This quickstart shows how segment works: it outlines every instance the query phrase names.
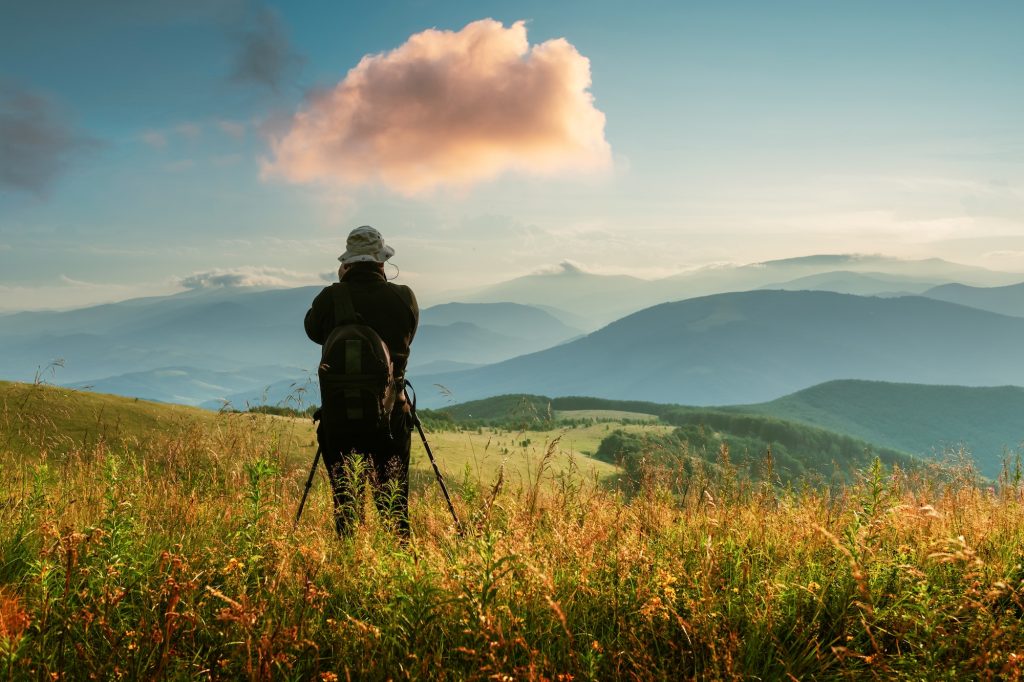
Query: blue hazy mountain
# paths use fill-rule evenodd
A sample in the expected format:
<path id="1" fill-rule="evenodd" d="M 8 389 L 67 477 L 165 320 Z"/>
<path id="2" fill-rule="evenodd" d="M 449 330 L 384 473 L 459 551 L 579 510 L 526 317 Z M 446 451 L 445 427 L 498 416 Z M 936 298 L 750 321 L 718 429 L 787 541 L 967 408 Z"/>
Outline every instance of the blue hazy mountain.
<path id="1" fill-rule="evenodd" d="M 548 312 L 535 307 L 511 303 L 471 304 L 460 303 L 446 303 L 422 310 L 419 329 L 413 344 L 414 351 L 410 359 L 410 371 L 422 372 L 424 367 L 441 362 L 475 364 L 488 364 L 550 347 L 582 335 L 582 330 L 570 327 Z"/>
<path id="2" fill-rule="evenodd" d="M 451 396 L 424 392 L 424 404 L 437 405 L 509 393 L 527 393 L 557 396 L 576 395 L 702 405 L 761 402 L 829 380 L 850 378 L 936 384 L 985 385 L 1024 384 L 1024 362 L 1020 361 L 1024 340 L 1024 320 L 921 297 L 877 298 L 821 292 L 755 291 L 715 295 L 658 305 L 626 317 L 574 342 L 482 368 L 427 377 L 423 383 L 442 384 Z"/>
<path id="3" fill-rule="evenodd" d="M 278 366 L 248 367 L 243 370 L 231 371 L 204 370 L 191 367 L 168 367 L 101 378 L 96 380 L 72 383 L 68 387 L 103 393 L 178 404 L 197 405 L 205 403 L 218 405 L 230 396 L 244 392 L 250 392 L 259 396 L 270 386 L 281 382 L 294 383 L 298 369 Z"/>
<path id="4" fill-rule="evenodd" d="M 645 279 L 630 276 L 593 273 L 567 261 L 554 269 L 517 278 L 460 295 L 459 300 L 482 302 L 508 301 L 537 306 L 549 305 L 575 315 L 577 320 L 573 324 L 591 331 L 628 314 L 657 304 L 720 293 L 752 290 L 761 288 L 818 289 L 863 295 L 917 293 L 937 284 L 957 282 L 986 286 L 1003 285 L 1022 280 L 1022 276 L 954 263 L 940 259 L 909 260 L 877 255 L 826 254 L 767 261 L 742 265 L 723 264 L 700 267 L 669 277 Z"/>
<path id="5" fill-rule="evenodd" d="M 828 291 L 866 296 L 885 296 L 918 295 L 936 286 L 935 280 L 923 280 L 913 276 L 892 275 L 884 273 L 865 273 L 839 270 L 811 275 L 758 287 L 763 289 Z"/>
<path id="6" fill-rule="evenodd" d="M 191 404 L 212 403 L 245 395 L 246 402 L 259 402 L 268 386 L 274 386 L 272 394 L 288 395 L 317 365 L 320 349 L 304 335 L 302 320 L 320 286 L 289 289 L 224 288 L 190 291 L 171 296 L 138 299 L 68 311 L 24 312 L 0 317 L 0 378 L 31 381 L 40 369 L 59 359 L 64 363 L 55 372 L 55 382 L 115 394 Z M 437 371 L 491 363 L 552 346 L 582 334 L 547 311 L 511 303 L 492 304 L 447 304 L 423 309 L 412 368 L 427 366 Z"/>
<path id="7" fill-rule="evenodd" d="M 930 298 L 956 303 L 1007 315 L 1024 316 L 1024 282 L 1016 284 L 997 287 L 975 287 L 957 283 L 941 285 L 928 290 L 923 294 Z"/>
<path id="8" fill-rule="evenodd" d="M 419 377 L 432 376 L 477 382 L 469 377 L 487 376 L 487 382 L 466 387 L 477 396 L 494 394 L 487 384 L 505 382 L 506 368 L 477 368 L 550 349 L 558 359 L 545 373 L 553 383 L 567 368 L 574 368 L 565 387 L 550 384 L 556 393 L 577 392 L 592 384 L 608 397 L 645 396 L 649 390 L 669 392 L 660 384 L 681 381 L 701 403 L 762 400 L 827 379 L 852 376 L 893 380 L 884 353 L 895 352 L 889 341 L 853 329 L 835 344 L 858 342 L 878 353 L 881 361 L 874 370 L 865 364 L 856 375 L 842 372 L 847 357 L 833 353 L 832 373 L 823 373 L 816 355 L 826 349 L 807 347 L 805 356 L 787 356 L 773 346 L 780 322 L 743 310 L 745 322 L 724 326 L 741 334 L 739 341 L 715 327 L 699 338 L 693 329 L 672 330 L 672 318 L 660 323 L 681 344 L 680 353 L 666 353 L 655 331 L 642 331 L 637 344 L 653 344 L 634 374 L 617 366 L 637 362 L 630 354 L 621 359 L 597 348 L 640 320 L 652 330 L 661 328 L 649 319 L 707 305 L 685 301 L 650 308 L 655 304 L 716 292 L 772 285 L 848 289 L 864 293 L 891 286 L 897 291 L 912 283 L 943 282 L 955 277 L 969 283 L 1002 284 L 1012 276 L 937 260 L 911 261 L 875 256 L 825 255 L 735 266 L 709 267 L 658 280 L 590 273 L 568 263 L 556 272 L 533 275 L 478 291 L 475 298 L 506 297 L 484 302 L 450 303 L 423 309 L 421 329 L 414 343 L 410 372 Z M 56 359 L 64 359 L 54 381 L 107 387 L 114 392 L 170 400 L 209 401 L 258 393 L 256 389 L 232 378 L 247 375 L 262 388 L 274 384 L 283 392 L 315 369 L 319 349 L 303 335 L 302 319 L 319 286 L 290 289 L 213 288 L 60 312 L 26 312 L 0 316 L 0 378 L 28 380 Z M 769 370 L 738 354 L 734 368 L 727 371 L 729 347 L 752 353 L 743 344 L 744 335 L 766 339 L 767 365 L 791 363 L 779 384 Z M 808 335 L 827 314 L 811 306 L 785 312 L 785 329 L 808 329 Z M 607 322 L 650 307 L 637 319 L 615 322 L 592 339 L 577 337 Z M 943 359 L 953 367 L 970 366 L 971 348 L 965 343 L 962 360 Z M 907 331 L 918 328 L 917 308 L 905 311 Z M 657 360 L 669 370 L 662 378 L 650 365 Z M 943 339 L 953 332 L 934 324 L 931 329 Z M 511 382 L 532 380 L 531 369 Z M 960 383 L 937 372 L 935 381 Z M 189 376 L 158 373 L 169 368 Z M 965 313 L 951 314 L 950 321 L 962 318 Z M 692 363 L 681 370 L 680 358 Z M 584 357 L 598 364 L 579 363 Z"/>

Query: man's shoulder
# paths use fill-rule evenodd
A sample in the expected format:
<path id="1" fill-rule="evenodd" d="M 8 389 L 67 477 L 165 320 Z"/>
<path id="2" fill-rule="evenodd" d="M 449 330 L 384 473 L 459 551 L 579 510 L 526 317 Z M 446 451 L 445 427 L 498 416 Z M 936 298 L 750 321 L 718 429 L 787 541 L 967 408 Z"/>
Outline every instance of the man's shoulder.
<path id="1" fill-rule="evenodd" d="M 320 301 L 322 301 L 331 297 L 335 286 L 340 283 L 333 283 L 326 286 L 318 293 L 314 299 L 314 304 Z"/>
<path id="2" fill-rule="evenodd" d="M 415 311 L 418 311 L 418 305 L 417 300 L 413 291 L 409 286 L 390 282 L 387 284 L 407 305 Z"/>

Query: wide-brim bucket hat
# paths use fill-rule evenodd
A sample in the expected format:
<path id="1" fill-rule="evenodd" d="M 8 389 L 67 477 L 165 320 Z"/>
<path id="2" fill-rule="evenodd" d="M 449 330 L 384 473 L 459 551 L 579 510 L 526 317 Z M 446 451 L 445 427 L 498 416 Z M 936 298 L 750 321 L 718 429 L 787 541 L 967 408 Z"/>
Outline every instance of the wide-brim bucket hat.
<path id="1" fill-rule="evenodd" d="M 394 255 L 394 249 L 386 244 L 381 234 L 373 227 L 365 225 L 356 228 L 350 232 L 347 239 L 346 250 L 338 259 L 342 264 L 349 264 L 359 262 L 373 262 L 384 263 Z"/>

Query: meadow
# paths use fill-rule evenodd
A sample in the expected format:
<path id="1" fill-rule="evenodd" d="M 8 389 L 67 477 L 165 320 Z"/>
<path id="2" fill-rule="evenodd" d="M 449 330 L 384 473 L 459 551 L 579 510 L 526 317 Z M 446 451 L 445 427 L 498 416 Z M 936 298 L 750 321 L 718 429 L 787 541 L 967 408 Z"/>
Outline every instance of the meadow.
<path id="1" fill-rule="evenodd" d="M 590 458 L 608 429 L 668 429 L 655 423 L 597 421 L 552 431 L 513 431 L 492 427 L 430 432 L 431 444 L 448 478 L 466 533 L 458 536 L 422 453 L 415 457 L 411 542 L 399 542 L 369 504 L 353 537 L 334 537 L 327 488 L 319 477 L 297 531 L 292 521 L 313 454 L 310 422 L 259 414 L 217 414 L 32 385 L 0 384 L 0 673 L 11 679 L 869 679 L 1020 679 L 1024 665 L 1024 502 L 1019 471 L 990 484 L 977 476 L 966 459 L 911 470 L 872 464 L 845 486 L 746 479 L 730 466 L 726 447 L 716 464 L 684 471 L 652 464 L 628 488 L 619 484 L 623 470 Z"/>

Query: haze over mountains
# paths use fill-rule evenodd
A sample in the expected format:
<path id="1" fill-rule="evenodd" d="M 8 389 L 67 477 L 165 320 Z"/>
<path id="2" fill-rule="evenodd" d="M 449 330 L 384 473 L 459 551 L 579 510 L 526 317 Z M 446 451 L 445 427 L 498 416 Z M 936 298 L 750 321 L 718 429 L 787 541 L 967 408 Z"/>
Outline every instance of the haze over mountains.
<path id="1" fill-rule="evenodd" d="M 651 280 L 619 275 L 602 275 L 588 272 L 569 262 L 563 262 L 557 270 L 524 276 L 473 292 L 463 292 L 459 300 L 479 302 L 509 301 L 531 305 L 546 304 L 588 319 L 592 330 L 630 313 L 656 304 L 718 293 L 766 288 L 822 290 L 865 295 L 921 293 L 939 284 L 954 282 L 987 287 L 1021 282 L 1024 275 L 1000 272 L 952 263 L 939 259 L 907 260 L 875 255 L 840 255 L 809 256 L 742 265 L 711 265 L 669 277 Z"/>
<path id="2" fill-rule="evenodd" d="M 947 284 L 935 287 L 926 291 L 924 295 L 937 299 L 961 304 L 1006 315 L 1024 316 L 1024 283 L 998 287 L 973 287 L 960 284 Z"/>
<path id="3" fill-rule="evenodd" d="M 424 380 L 443 385 L 457 402 L 506 393 L 541 393 L 547 395 L 577 395 L 702 405 L 760 402 L 832 379 L 853 378 L 904 382 L 976 385 L 1024 384 L 1024 363 L 1019 361 L 1024 343 L 1024 318 L 1010 317 L 922 297 L 879 298 L 810 291 L 756 291 L 721 294 L 654 306 L 620 320 L 575 342 L 482 368 L 428 377 Z M 440 397 L 430 399 L 429 405 L 439 404 Z"/>
<path id="4" fill-rule="evenodd" d="M 409 370 L 426 405 L 517 391 L 558 395 L 577 394 L 700 404 L 760 402 L 831 379 L 848 378 L 971 384 L 1024 383 L 1013 351 L 1021 345 L 1020 321 L 990 312 L 1024 313 L 1020 298 L 1023 276 L 933 260 L 908 261 L 880 256 L 823 255 L 736 266 L 712 266 L 657 280 L 590 273 L 571 265 L 465 293 L 461 301 L 424 308 Z M 275 403 L 304 390 L 306 402 L 317 402 L 314 370 L 319 350 L 304 336 L 301 319 L 319 288 L 266 289 L 224 287 L 59 312 L 26 312 L 0 317 L 0 379 L 30 380 L 57 357 L 65 362 L 51 381 L 117 394 L 198 405 Z M 888 298 L 831 295 L 826 291 Z M 441 384 L 454 395 L 447 396 L 432 383 Z M 973 308 L 928 298 L 947 298 Z"/>

